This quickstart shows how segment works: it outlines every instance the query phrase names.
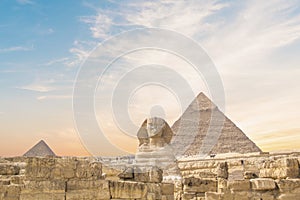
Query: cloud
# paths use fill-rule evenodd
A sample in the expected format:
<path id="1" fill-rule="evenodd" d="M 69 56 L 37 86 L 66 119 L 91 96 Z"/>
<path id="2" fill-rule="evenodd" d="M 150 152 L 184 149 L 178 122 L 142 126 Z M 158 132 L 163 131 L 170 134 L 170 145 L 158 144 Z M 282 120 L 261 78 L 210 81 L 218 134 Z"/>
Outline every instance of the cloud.
<path id="1" fill-rule="evenodd" d="M 16 88 L 26 90 L 37 92 L 47 92 L 55 90 L 56 88 L 49 86 L 38 84 L 32 84 L 28 85 L 19 87 Z"/>
<path id="2" fill-rule="evenodd" d="M 72 95 L 46 95 L 42 96 L 38 96 L 36 99 L 40 101 L 45 100 L 54 100 L 67 99 L 71 99 L 72 97 Z"/>
<path id="3" fill-rule="evenodd" d="M 29 47 L 17 46 L 12 46 L 14 47 L 4 48 L 0 49 L 0 53 L 2 53 L 15 52 L 20 51 L 32 51 L 33 49 L 33 47 L 27 48 Z"/>
<path id="4" fill-rule="evenodd" d="M 67 64 L 67 62 L 71 59 L 67 57 L 65 57 L 61 58 L 55 59 L 48 61 L 49 62 L 42 64 L 46 66 L 51 66 L 57 64 L 64 63 L 62 64 Z"/>
<path id="5" fill-rule="evenodd" d="M 170 29 L 185 34 L 200 43 L 216 65 L 224 84 L 228 109 L 226 113 L 242 126 L 246 133 L 254 137 L 274 126 L 280 129 L 299 128 L 298 121 L 300 114 L 296 109 L 300 102 L 298 92 L 300 88 L 298 65 L 300 61 L 296 46 L 300 45 L 300 17 L 299 13 L 300 7 L 297 1 L 287 0 L 262 1 L 258 0 L 248 1 L 200 1 L 193 0 L 189 1 L 135 1 L 120 3 L 113 0 L 114 6 L 107 10 L 99 8 L 94 16 L 86 16 L 81 18 L 81 22 L 86 23 L 90 29 L 93 41 L 102 41 L 113 35 L 130 29 L 144 27 L 156 27 Z M 176 69 L 183 65 L 176 60 L 166 56 L 144 51 L 123 57 L 128 66 L 135 66 L 149 62 L 170 66 Z M 107 76 L 107 80 L 113 83 L 119 80 L 120 72 L 128 70 L 121 67 L 123 69 L 113 71 Z M 199 82 L 191 73 L 186 71 L 187 79 L 193 83 L 197 91 L 204 89 L 198 86 Z M 77 45 L 74 55 L 87 55 L 87 50 Z M 126 45 L 126 40 L 123 44 L 118 44 L 119 46 Z M 273 112 L 276 107 L 278 115 Z M 139 37 L 135 41 L 139 43 Z"/>

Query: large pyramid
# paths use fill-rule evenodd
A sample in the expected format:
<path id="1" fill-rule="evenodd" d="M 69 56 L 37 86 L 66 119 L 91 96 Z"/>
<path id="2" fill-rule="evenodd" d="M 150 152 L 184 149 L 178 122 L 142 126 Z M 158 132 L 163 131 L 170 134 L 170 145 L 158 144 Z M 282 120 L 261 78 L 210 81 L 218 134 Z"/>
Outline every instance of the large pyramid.
<path id="1" fill-rule="evenodd" d="M 261 152 L 260 148 L 245 135 L 231 120 L 227 118 L 209 98 L 202 93 L 200 93 L 188 107 L 180 118 L 176 121 L 172 127 L 174 134 L 173 139 L 171 143 L 176 152 L 175 152 L 177 156 L 184 156 L 205 155 L 229 153 L 242 153 Z"/>
<path id="2" fill-rule="evenodd" d="M 39 157 L 52 156 L 56 156 L 55 154 L 47 144 L 42 140 L 39 142 L 24 154 L 23 156 L 28 157 Z"/>

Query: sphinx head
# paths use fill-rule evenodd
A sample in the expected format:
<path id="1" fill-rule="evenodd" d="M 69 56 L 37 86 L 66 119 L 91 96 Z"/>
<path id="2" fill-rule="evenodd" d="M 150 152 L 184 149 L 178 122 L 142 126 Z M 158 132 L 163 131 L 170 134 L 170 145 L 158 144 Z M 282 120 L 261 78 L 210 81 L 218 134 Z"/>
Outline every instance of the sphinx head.
<path id="1" fill-rule="evenodd" d="M 150 138 L 156 136 L 162 136 L 161 133 L 162 135 L 163 128 L 164 128 L 166 124 L 165 120 L 164 120 L 160 118 L 154 117 L 152 118 L 148 118 L 147 121 L 147 129 L 148 135 Z"/>

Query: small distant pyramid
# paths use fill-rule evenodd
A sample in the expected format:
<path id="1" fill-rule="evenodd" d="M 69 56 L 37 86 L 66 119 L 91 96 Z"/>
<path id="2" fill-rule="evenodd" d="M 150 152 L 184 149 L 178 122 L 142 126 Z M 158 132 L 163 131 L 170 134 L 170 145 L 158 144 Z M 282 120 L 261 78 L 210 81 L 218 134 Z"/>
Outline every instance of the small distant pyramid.
<path id="1" fill-rule="evenodd" d="M 176 155 L 181 156 L 207 155 L 212 154 L 235 153 L 242 153 L 261 152 L 260 148 L 245 135 L 242 130 L 238 128 L 235 124 L 222 113 L 218 108 L 204 93 L 200 93 L 192 102 L 188 107 L 180 118 L 173 124 L 172 129 L 174 133 L 173 139 L 171 143 L 174 149 L 177 149 Z"/>
<path id="2" fill-rule="evenodd" d="M 24 154 L 23 156 L 28 157 L 39 157 L 52 156 L 56 156 L 54 152 L 51 149 L 45 142 L 46 141 L 42 140 L 39 142 Z"/>

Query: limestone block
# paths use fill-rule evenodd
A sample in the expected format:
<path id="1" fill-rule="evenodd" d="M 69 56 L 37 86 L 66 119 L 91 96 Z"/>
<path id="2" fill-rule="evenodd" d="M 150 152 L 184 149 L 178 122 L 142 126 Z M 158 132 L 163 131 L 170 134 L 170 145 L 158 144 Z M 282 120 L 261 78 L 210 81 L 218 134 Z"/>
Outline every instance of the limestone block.
<path id="1" fill-rule="evenodd" d="M 205 195 L 205 200 L 223 200 L 223 197 L 221 193 L 213 192 L 206 192 Z"/>
<path id="2" fill-rule="evenodd" d="M 53 180 L 49 181 L 24 181 L 24 187 L 21 192 L 22 194 L 27 193 L 64 193 L 65 191 L 66 182 L 62 180 Z"/>
<path id="3" fill-rule="evenodd" d="M 31 180 L 43 179 L 43 180 L 52 178 L 51 177 L 51 171 L 55 166 L 55 159 L 52 157 L 47 158 L 43 158 L 31 157 L 33 158 L 28 158 L 28 162 L 26 166 L 25 173 L 26 179 Z"/>
<path id="4" fill-rule="evenodd" d="M 149 200 L 156 200 L 156 197 L 154 193 L 147 193 L 147 195 L 146 199 Z"/>
<path id="5" fill-rule="evenodd" d="M 157 183 L 161 183 L 163 178 L 163 172 L 160 168 L 156 167 L 143 168 L 135 167 L 134 170 L 134 181 L 139 182 L 144 182 Z"/>
<path id="6" fill-rule="evenodd" d="M 218 178 L 217 181 L 218 181 L 217 186 L 218 184 L 218 191 L 216 191 L 220 193 L 227 189 L 227 179 L 222 178 Z"/>
<path id="7" fill-rule="evenodd" d="M 174 200 L 174 195 L 162 195 L 162 196 L 161 200 Z"/>
<path id="8" fill-rule="evenodd" d="M 184 188 L 183 187 L 184 192 L 202 192 L 206 192 L 210 191 L 215 192 L 217 191 L 217 181 L 213 179 L 202 179 L 191 177 L 189 178 L 184 178 L 183 182 Z"/>
<path id="9" fill-rule="evenodd" d="M 282 159 L 275 160 L 271 160 L 267 161 L 262 165 L 262 169 L 260 170 L 259 177 L 267 178 L 282 179 L 289 177 L 290 178 L 297 178 L 299 175 L 299 167 L 298 160 L 295 158 L 280 158 Z"/>
<path id="10" fill-rule="evenodd" d="M 236 180 L 232 181 L 228 181 L 227 184 L 228 189 L 232 190 L 233 191 L 249 191 L 250 189 L 250 181 L 248 180 Z"/>
<path id="11" fill-rule="evenodd" d="M 231 198 L 234 200 L 252 200 L 251 193 L 248 191 L 235 191 L 231 193 Z"/>
<path id="12" fill-rule="evenodd" d="M 20 196 L 20 200 L 65 200 L 65 193 L 24 193 L 26 194 L 21 194 Z"/>
<path id="13" fill-rule="evenodd" d="M 300 200 L 300 195 L 298 194 L 291 194 L 288 193 L 284 194 L 280 194 L 277 198 L 277 200 Z"/>
<path id="14" fill-rule="evenodd" d="M 161 185 L 162 184 L 147 183 L 146 182 L 147 192 L 148 193 L 154 194 L 156 199 L 161 199 L 162 194 Z"/>
<path id="15" fill-rule="evenodd" d="M 0 186 L 0 200 L 12 200 L 19 199 L 20 195 L 21 187 L 16 185 L 7 185 L 3 186 Z"/>
<path id="16" fill-rule="evenodd" d="M 70 191 L 66 192 L 66 200 L 100 200 L 104 200 L 110 199 L 110 195 L 109 190 L 101 190 L 89 189 L 87 190 L 82 190 Z"/>
<path id="17" fill-rule="evenodd" d="M 196 194 L 194 193 L 184 193 L 182 196 L 182 200 L 190 200 L 195 198 L 196 200 Z"/>
<path id="18" fill-rule="evenodd" d="M 11 181 L 11 179 L 6 178 L 4 179 L 0 179 L 0 186 L 6 185 L 10 185 Z"/>
<path id="19" fill-rule="evenodd" d="M 66 199 L 72 200 L 81 199 L 91 200 L 98 199 L 109 199 L 110 197 L 109 185 L 109 181 L 103 180 L 71 180 L 67 182 L 66 192 L 67 191 L 66 195 Z"/>
<path id="20" fill-rule="evenodd" d="M 15 165 L 11 163 L 0 163 L 0 175 L 18 175 L 20 170 L 20 167 Z"/>
<path id="21" fill-rule="evenodd" d="M 118 175 L 119 178 L 123 180 L 133 180 L 134 176 L 134 169 L 131 167 L 127 167 L 129 168 L 126 168 L 123 172 Z"/>
<path id="22" fill-rule="evenodd" d="M 300 179 L 282 179 L 280 180 L 276 180 L 276 182 L 278 186 L 280 192 L 284 193 L 288 192 L 289 193 L 293 192 L 294 193 L 299 193 L 300 196 Z"/>
<path id="23" fill-rule="evenodd" d="M 102 177 L 102 164 L 98 162 L 92 162 L 90 163 L 86 161 L 82 161 L 80 160 L 77 162 L 76 171 L 75 173 L 77 178 L 81 178 L 92 179 L 96 180 Z"/>
<path id="24" fill-rule="evenodd" d="M 222 178 L 223 178 L 227 179 L 228 177 L 228 167 L 227 162 L 223 162 L 219 163 L 219 164 L 217 168 L 217 177 Z"/>
<path id="25" fill-rule="evenodd" d="M 174 193 L 174 184 L 170 183 L 162 183 L 161 185 L 161 189 L 162 195 L 173 195 Z"/>
<path id="26" fill-rule="evenodd" d="M 251 200 L 253 199 L 256 200 L 262 200 L 260 199 L 267 200 L 275 200 L 275 192 L 273 191 L 255 191 L 251 193 Z"/>
<path id="27" fill-rule="evenodd" d="M 245 171 L 244 174 L 244 179 L 253 179 L 258 178 L 258 175 L 254 172 L 249 171 Z"/>
<path id="28" fill-rule="evenodd" d="M 161 183 L 163 179 L 163 170 L 159 169 L 161 168 L 156 167 L 152 167 L 150 170 L 149 175 L 149 182 L 154 183 Z"/>
<path id="29" fill-rule="evenodd" d="M 217 178 L 217 174 L 210 171 L 201 171 L 195 170 L 195 174 L 194 172 L 195 177 L 204 178 Z"/>
<path id="30" fill-rule="evenodd" d="M 60 178 L 64 179 L 68 179 L 73 178 L 75 177 L 75 173 L 76 167 L 77 162 L 75 158 L 65 158 L 63 159 L 56 159 L 55 161 L 55 165 L 53 170 L 52 171 L 52 177 L 56 179 Z"/>
<path id="31" fill-rule="evenodd" d="M 109 181 L 103 180 L 69 180 L 66 184 L 66 190 L 68 191 L 79 190 L 92 189 L 109 190 Z"/>
<path id="32" fill-rule="evenodd" d="M 258 178 L 256 179 L 251 179 L 250 182 L 251 182 L 251 186 L 252 190 L 272 190 L 276 188 L 276 185 L 274 180 L 269 178 Z"/>
<path id="33" fill-rule="evenodd" d="M 21 185 L 19 184 L 24 184 L 25 176 L 23 175 L 13 175 L 15 176 L 11 176 L 10 179 L 12 184 L 16 184 Z"/>
<path id="34" fill-rule="evenodd" d="M 145 198 L 147 194 L 147 186 L 143 183 L 134 182 L 124 181 L 117 181 L 119 182 L 114 181 L 110 181 L 109 185 L 111 197 L 117 199 L 134 199 Z"/>

